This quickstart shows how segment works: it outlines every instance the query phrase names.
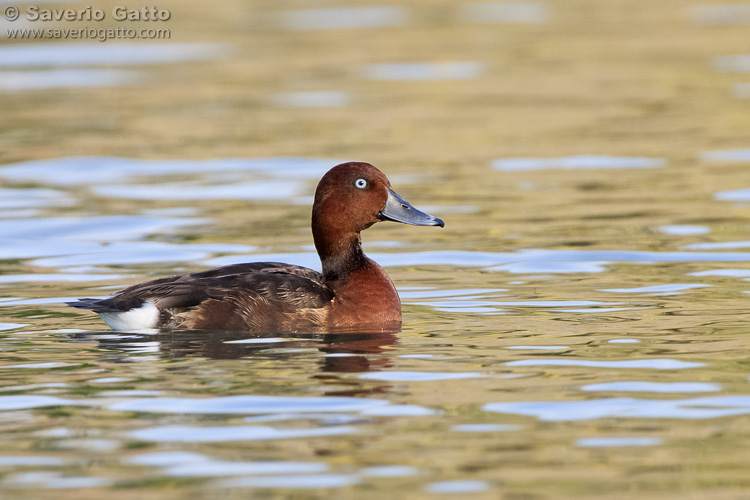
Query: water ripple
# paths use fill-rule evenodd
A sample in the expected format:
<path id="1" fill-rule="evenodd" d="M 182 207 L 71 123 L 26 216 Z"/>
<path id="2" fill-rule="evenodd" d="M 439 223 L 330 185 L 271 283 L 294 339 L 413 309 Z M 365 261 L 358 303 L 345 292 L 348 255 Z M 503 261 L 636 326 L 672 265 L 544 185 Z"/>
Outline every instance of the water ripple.
<path id="1" fill-rule="evenodd" d="M 604 383 L 586 385 L 580 388 L 585 391 L 614 391 L 637 392 L 676 393 L 709 392 L 721 391 L 721 387 L 715 384 L 694 382 L 679 382 L 669 383 L 649 382 L 627 381 Z"/>
<path id="2" fill-rule="evenodd" d="M 427 485 L 425 490 L 430 493 L 451 494 L 484 492 L 489 489 L 489 485 L 486 481 L 472 480 L 456 480 L 454 481 L 435 482 Z"/>
<path id="3" fill-rule="evenodd" d="M 333 426 L 317 428 L 291 429 L 279 429 L 268 426 L 235 426 L 226 425 L 201 427 L 189 426 L 162 426 L 142 429 L 128 433 L 131 438 L 147 441 L 160 442 L 207 443 L 287 439 L 333 436 L 356 433 L 356 428 L 351 426 Z"/>
<path id="4" fill-rule="evenodd" d="M 22 67 L 39 66 L 68 66 L 146 64 L 156 64 L 217 59 L 227 54 L 227 46 L 222 44 L 196 43 L 110 44 L 85 42 L 85 43 L 11 45 L 0 47 L 0 67 L 18 66 Z"/>
<path id="5" fill-rule="evenodd" d="M 177 477 L 206 477 L 248 475 L 306 474 L 314 474 L 328 471 L 328 467 L 325 463 L 305 462 L 236 462 L 215 460 L 217 461 L 203 461 L 178 464 L 167 467 L 164 471 L 166 475 Z"/>
<path id="6" fill-rule="evenodd" d="M 638 447 L 647 446 L 653 446 L 662 444 L 662 440 L 658 438 L 636 437 L 621 437 L 619 438 L 607 437 L 601 438 L 584 438 L 576 440 L 576 446 L 585 447 L 627 447 L 634 446 Z"/>
<path id="7" fill-rule="evenodd" d="M 665 370 L 682 369 L 700 367 L 705 365 L 703 363 L 687 362 L 671 359 L 651 359 L 608 361 L 569 359 L 531 359 L 514 361 L 504 363 L 508 366 L 574 366 L 604 368 L 643 368 Z"/>
<path id="8" fill-rule="evenodd" d="M 666 165 L 666 160 L 659 158 L 627 157 L 587 155 L 579 155 L 556 158 L 510 158 L 494 160 L 492 165 L 495 170 L 506 171 L 527 171 L 557 169 L 647 169 L 660 168 Z"/>
<path id="9" fill-rule="evenodd" d="M 415 63 L 403 63 L 373 64 L 364 67 L 364 74 L 369 79 L 383 81 L 444 81 L 473 79 L 478 77 L 482 74 L 484 69 L 482 63 L 471 61 L 458 61 L 434 63 L 427 62 Z"/>
<path id="10" fill-rule="evenodd" d="M 671 294 L 675 292 L 692 289 L 709 287 L 713 285 L 701 284 L 672 284 L 668 285 L 662 285 L 628 288 L 606 289 L 602 289 L 599 291 L 615 293 L 646 293 L 656 295 L 664 293 Z"/>
<path id="11" fill-rule="evenodd" d="M 352 7 L 307 9 L 286 11 L 282 15 L 283 27 L 294 30 L 330 30 L 376 28 L 401 26 L 407 23 L 408 15 L 407 8 L 395 6 L 377 6 L 375 7 Z"/>
<path id="12" fill-rule="evenodd" d="M 360 478 L 354 475 L 334 474 L 316 475 L 279 476 L 269 477 L 248 477 L 229 479 L 216 483 L 216 486 L 227 488 L 240 488 L 244 487 L 253 488 L 283 488 L 306 489 L 329 488 L 339 488 L 353 485 L 360 482 Z"/>
<path id="13" fill-rule="evenodd" d="M 677 400 L 661 400 L 622 398 L 576 401 L 556 401 L 500 403 L 488 403 L 482 407 L 486 411 L 498 413 L 517 414 L 536 417 L 544 421 L 566 421 L 589 420 L 603 418 L 667 418 L 690 419 L 706 419 L 737 415 L 750 414 L 750 396 L 719 396 Z"/>
<path id="14" fill-rule="evenodd" d="M 158 398 L 140 399 L 115 403 L 109 406 L 108 410 L 185 414 L 255 414 L 293 412 L 338 412 L 361 411 L 391 404 L 384 400 L 342 397 L 293 397 L 249 395 L 208 398 Z"/>
<path id="15" fill-rule="evenodd" d="M 529 1 L 495 1 L 489 2 L 470 3 L 461 5 L 462 9 L 462 17 L 470 22 L 483 23 L 512 23 L 533 24 L 547 22 L 550 16 L 547 2 Z"/>
<path id="16" fill-rule="evenodd" d="M 436 372 L 396 371 L 390 371 L 386 372 L 373 372 L 360 375 L 359 378 L 363 379 L 385 381 L 403 381 L 407 382 L 418 381 L 434 381 L 451 380 L 475 378 L 482 378 L 481 374 L 474 372 L 448 373 Z"/>
<path id="17" fill-rule="evenodd" d="M 116 157 L 66 157 L 25 162 L 0 166 L 0 177 L 13 182 L 37 182 L 41 180 L 48 184 L 66 186 L 100 184 L 124 181 L 137 176 L 153 177 L 158 176 L 198 174 L 211 174 L 231 172 L 254 172 L 282 179 L 311 180 L 320 178 L 338 160 L 328 159 L 280 157 L 262 158 L 222 158 L 202 160 L 144 160 Z M 65 171 L 65 175 L 59 175 L 59 171 Z"/>

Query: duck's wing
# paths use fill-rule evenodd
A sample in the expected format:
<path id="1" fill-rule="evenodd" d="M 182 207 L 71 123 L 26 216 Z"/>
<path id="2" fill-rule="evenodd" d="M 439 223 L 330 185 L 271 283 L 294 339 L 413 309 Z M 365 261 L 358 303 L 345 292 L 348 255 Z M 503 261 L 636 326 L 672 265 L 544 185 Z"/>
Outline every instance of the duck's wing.
<path id="1" fill-rule="evenodd" d="M 119 319 L 136 311 L 142 311 L 152 326 L 137 325 L 142 328 L 249 329 L 258 329 L 284 323 L 292 316 L 307 311 L 325 308 L 333 298 L 333 292 L 324 282 L 321 274 L 308 268 L 279 263 L 250 263 L 226 266 L 201 272 L 162 278 L 138 284 L 120 291 L 105 299 L 83 299 L 68 304 L 74 307 L 88 309 L 98 313 L 115 329 L 125 329 L 120 324 L 115 328 L 110 320 Z"/>

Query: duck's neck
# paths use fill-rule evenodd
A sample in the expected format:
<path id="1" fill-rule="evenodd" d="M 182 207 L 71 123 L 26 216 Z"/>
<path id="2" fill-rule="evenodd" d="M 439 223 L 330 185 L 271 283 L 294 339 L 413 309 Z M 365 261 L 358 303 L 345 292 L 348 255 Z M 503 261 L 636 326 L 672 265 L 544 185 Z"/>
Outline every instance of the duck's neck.
<path id="1" fill-rule="evenodd" d="M 374 263 L 364 254 L 361 244 L 361 238 L 359 233 L 336 234 L 325 233 L 314 229 L 313 232 L 316 249 L 321 260 L 324 279 L 328 284 L 345 279 L 354 272 L 370 266 Z"/>
<path id="2" fill-rule="evenodd" d="M 324 283 L 331 288 L 335 296 L 329 319 L 333 325 L 342 326 L 367 324 L 401 328 L 401 303 L 395 287 L 383 268 L 364 255 L 359 233 L 337 232 L 329 230 L 319 232 L 313 224 L 314 241 L 322 263 Z"/>

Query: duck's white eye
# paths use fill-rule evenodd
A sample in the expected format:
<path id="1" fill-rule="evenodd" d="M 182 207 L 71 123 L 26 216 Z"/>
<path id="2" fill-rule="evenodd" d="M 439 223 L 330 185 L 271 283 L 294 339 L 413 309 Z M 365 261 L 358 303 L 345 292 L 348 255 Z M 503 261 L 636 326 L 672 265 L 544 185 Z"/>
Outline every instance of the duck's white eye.
<path id="1" fill-rule="evenodd" d="M 365 189 L 363 188 L 367 187 L 367 182 L 365 179 L 361 178 L 355 181 L 355 186 L 360 189 Z"/>

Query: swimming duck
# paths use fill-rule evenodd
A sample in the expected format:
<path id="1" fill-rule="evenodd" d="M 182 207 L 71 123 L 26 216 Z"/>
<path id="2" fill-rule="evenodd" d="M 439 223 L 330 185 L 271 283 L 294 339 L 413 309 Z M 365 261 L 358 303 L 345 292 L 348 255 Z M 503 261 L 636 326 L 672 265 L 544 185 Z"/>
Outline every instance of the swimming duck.
<path id="1" fill-rule="evenodd" d="M 315 192 L 311 225 L 315 247 L 321 260 L 322 273 L 300 266 L 274 262 L 241 263 L 190 274 L 177 275 L 136 284 L 103 299 L 83 298 L 67 305 L 97 312 L 114 331 L 165 330 L 239 330 L 257 332 L 295 331 L 308 328 L 364 327 L 391 330 L 401 326 L 401 303 L 395 287 L 383 268 L 363 253 L 360 232 L 381 221 L 393 221 L 412 225 L 445 227 L 442 220 L 414 208 L 393 190 L 387 177 L 373 165 L 360 162 L 348 162 L 333 167 L 321 179 Z"/>

